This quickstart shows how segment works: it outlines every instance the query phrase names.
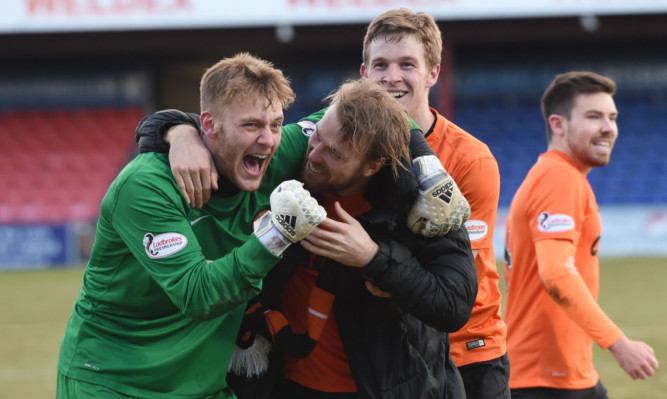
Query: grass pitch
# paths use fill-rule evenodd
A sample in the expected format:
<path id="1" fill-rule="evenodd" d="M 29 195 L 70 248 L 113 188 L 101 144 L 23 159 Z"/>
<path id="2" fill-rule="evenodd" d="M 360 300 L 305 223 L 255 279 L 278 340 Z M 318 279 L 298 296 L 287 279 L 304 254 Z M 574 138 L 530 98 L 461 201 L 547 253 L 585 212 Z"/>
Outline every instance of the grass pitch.
<path id="1" fill-rule="evenodd" d="M 56 367 L 60 342 L 73 305 L 81 286 L 83 267 L 27 271 L 0 272 L 0 388 L 0 399 L 28 398 L 32 399 L 55 398 Z M 654 348 L 661 366 L 656 375 L 645 381 L 634 381 L 622 371 L 611 354 L 596 347 L 594 356 L 596 367 L 612 399 L 655 399 L 664 398 L 667 391 L 667 289 L 667 259 L 606 259 L 601 261 L 601 289 L 599 301 L 603 308 L 631 339 L 645 341 Z"/>

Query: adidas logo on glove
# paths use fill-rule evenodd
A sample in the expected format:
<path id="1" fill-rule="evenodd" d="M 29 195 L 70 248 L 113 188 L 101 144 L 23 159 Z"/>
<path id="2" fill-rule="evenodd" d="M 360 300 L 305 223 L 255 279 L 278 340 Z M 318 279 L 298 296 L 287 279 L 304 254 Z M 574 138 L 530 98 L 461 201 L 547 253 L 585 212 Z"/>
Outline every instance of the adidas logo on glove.
<path id="1" fill-rule="evenodd" d="M 419 195 L 408 214 L 408 226 L 413 232 L 421 234 L 427 237 L 441 236 L 453 230 L 459 229 L 466 221 L 470 214 L 470 207 L 456 183 L 443 167 L 439 159 L 434 155 L 424 155 L 413 160 L 413 168 L 420 185 Z"/>
<path id="2" fill-rule="evenodd" d="M 444 201 L 445 203 L 449 204 L 451 201 L 453 194 L 453 181 L 450 180 L 450 181 L 445 184 L 434 191 L 431 194 L 434 198 L 437 197 Z"/>
<path id="3" fill-rule="evenodd" d="M 270 251 L 277 255 L 281 254 L 291 243 L 296 243 L 306 236 L 320 223 L 326 218 L 326 212 L 302 185 L 304 184 L 293 179 L 282 183 L 271 193 L 270 198 L 271 210 L 264 213 L 253 225 L 255 234 Z"/>
<path id="4" fill-rule="evenodd" d="M 279 214 L 275 216 L 275 220 L 283 227 L 284 231 L 293 237 L 296 235 L 295 229 L 297 221 L 297 216 L 295 215 L 283 214 Z"/>

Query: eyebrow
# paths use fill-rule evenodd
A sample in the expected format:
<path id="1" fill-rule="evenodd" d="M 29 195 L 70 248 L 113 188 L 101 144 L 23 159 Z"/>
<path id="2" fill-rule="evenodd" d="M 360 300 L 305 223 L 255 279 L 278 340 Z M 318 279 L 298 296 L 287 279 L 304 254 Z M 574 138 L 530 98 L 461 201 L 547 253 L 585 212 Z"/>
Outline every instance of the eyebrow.
<path id="1" fill-rule="evenodd" d="M 398 58 L 398 63 L 402 63 L 408 61 L 415 63 L 418 61 L 418 57 L 417 57 L 413 55 L 403 55 L 399 57 Z M 387 58 L 383 56 L 378 57 L 370 59 L 372 65 L 373 64 L 377 62 L 382 62 L 387 63 L 389 62 Z"/>
<path id="2" fill-rule="evenodd" d="M 277 123 L 282 125 L 284 121 L 284 117 L 278 118 L 273 118 L 275 119 L 265 121 L 263 118 L 252 116 L 249 116 L 242 118 L 235 122 L 239 126 L 243 126 L 248 124 L 252 124 L 259 127 L 268 126 L 272 126 Z"/>
<path id="3" fill-rule="evenodd" d="M 335 147 L 330 144 L 323 141 L 318 129 L 319 125 L 319 121 L 316 125 L 315 133 L 322 144 L 331 152 L 335 155 L 341 158 L 343 158 L 343 157 L 339 150 Z"/>
<path id="4" fill-rule="evenodd" d="M 597 109 L 590 109 L 585 111 L 584 110 L 584 114 L 588 114 L 591 113 L 599 115 L 612 115 L 617 116 L 619 112 L 618 111 L 618 110 L 608 113 Z"/>

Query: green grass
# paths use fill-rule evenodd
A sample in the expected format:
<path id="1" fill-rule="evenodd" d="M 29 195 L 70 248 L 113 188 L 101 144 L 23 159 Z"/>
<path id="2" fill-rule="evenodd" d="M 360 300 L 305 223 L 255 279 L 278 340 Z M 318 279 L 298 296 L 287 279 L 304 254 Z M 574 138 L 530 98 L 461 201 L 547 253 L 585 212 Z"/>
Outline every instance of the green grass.
<path id="1" fill-rule="evenodd" d="M 0 388 L 0 399 L 28 398 L 32 399 L 51 398 L 55 397 L 56 366 L 60 342 L 73 305 L 81 286 L 82 268 L 69 268 L 19 272 L 0 272 Z M 655 349 L 659 361 L 663 359 L 663 368 L 667 367 L 667 283 L 667 259 L 624 259 L 620 260 L 602 260 L 601 265 L 601 285 L 600 302 L 602 307 L 630 338 L 645 341 Z M 621 370 L 610 353 L 596 349 L 595 356 L 596 367 L 612 399 L 653 399 L 664 398 L 667 391 L 667 371 L 661 369 L 650 379 L 643 381 L 633 381 Z"/>
<path id="2" fill-rule="evenodd" d="M 666 398 L 667 392 L 667 259 L 628 259 L 624 260 L 605 260 L 601 262 L 601 285 L 599 303 L 609 316 L 624 332 L 628 338 L 646 342 L 654 349 L 658 360 L 661 364 L 655 375 L 646 380 L 632 380 L 618 365 L 610 352 L 601 350 L 595 345 L 594 357 L 595 365 L 612 399 L 653 399 Z"/>
<path id="3" fill-rule="evenodd" d="M 32 399 L 55 398 L 56 367 L 59 348 L 72 307 L 81 287 L 83 268 L 73 268 L 18 272 L 0 272 L 0 388 L 0 399 L 28 398 Z"/>
<path id="4" fill-rule="evenodd" d="M 598 345 L 594 345 L 594 363 L 603 383 L 607 389 L 611 399 L 662 399 L 666 397 L 667 387 L 667 318 L 667 259 L 658 259 L 642 258 L 640 259 L 602 259 L 600 263 L 600 288 L 599 303 L 608 316 L 622 329 L 628 338 L 643 341 L 650 345 L 655 351 L 658 361 L 663 363 L 654 375 L 646 380 L 632 380 L 618 365 L 610 352 L 601 350 Z M 500 291 L 504 293 L 504 284 L 501 273 Z M 502 262 L 498 267 L 502 271 Z"/>

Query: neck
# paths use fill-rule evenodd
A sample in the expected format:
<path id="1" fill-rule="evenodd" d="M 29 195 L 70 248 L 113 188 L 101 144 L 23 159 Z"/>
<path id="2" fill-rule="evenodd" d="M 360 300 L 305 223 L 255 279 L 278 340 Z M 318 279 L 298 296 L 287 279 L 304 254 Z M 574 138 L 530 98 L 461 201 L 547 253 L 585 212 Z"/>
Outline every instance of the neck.
<path id="1" fill-rule="evenodd" d="M 345 198 L 346 197 L 351 197 L 363 194 L 367 189 L 370 178 L 362 176 L 354 183 L 331 193 L 336 196 Z"/>
<path id="2" fill-rule="evenodd" d="M 220 175 L 218 179 L 218 190 L 212 190 L 210 195 L 217 197 L 231 197 L 235 195 L 241 191 L 237 186 L 232 183 L 227 179 L 224 176 Z"/>
<path id="3" fill-rule="evenodd" d="M 552 150 L 557 151 L 563 154 L 573 161 L 572 162 L 581 170 L 584 175 L 588 175 L 592 168 L 590 165 L 585 165 L 572 154 L 568 147 L 564 146 L 553 145 L 549 145 L 548 150 Z"/>
<path id="4" fill-rule="evenodd" d="M 416 114 L 410 115 L 420 128 L 425 135 L 434 123 L 436 117 L 435 116 L 428 107 L 422 107 Z"/>

